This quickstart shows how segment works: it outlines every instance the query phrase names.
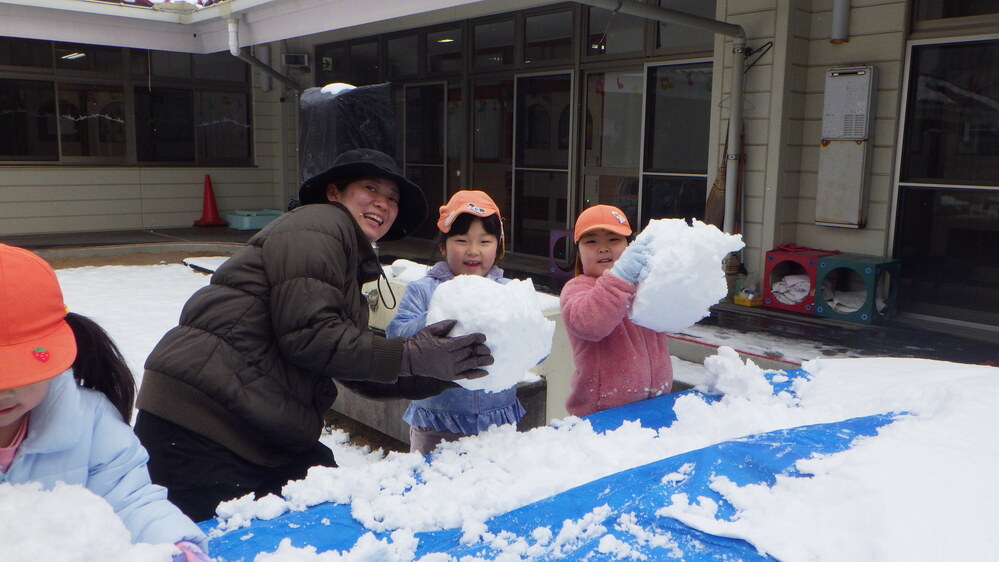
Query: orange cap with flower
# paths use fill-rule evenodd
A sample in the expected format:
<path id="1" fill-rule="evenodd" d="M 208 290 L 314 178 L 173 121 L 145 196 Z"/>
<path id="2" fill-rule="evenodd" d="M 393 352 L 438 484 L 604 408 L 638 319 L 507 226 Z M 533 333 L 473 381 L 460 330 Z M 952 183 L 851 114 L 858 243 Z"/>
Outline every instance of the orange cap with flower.
<path id="1" fill-rule="evenodd" d="M 21 248 L 0 244 L 0 389 L 14 388 L 42 381 L 54 377 L 69 368 L 76 358 L 77 348 L 74 333 L 65 319 L 67 311 L 56 275 L 49 264 L 33 253 Z"/>
<path id="2" fill-rule="evenodd" d="M 581 237 L 588 232 L 598 229 L 604 229 L 623 236 L 628 236 L 632 235 L 632 229 L 626 216 L 619 208 L 609 205 L 600 204 L 587 208 L 577 217 L 574 232 L 574 242 L 578 242 Z"/>

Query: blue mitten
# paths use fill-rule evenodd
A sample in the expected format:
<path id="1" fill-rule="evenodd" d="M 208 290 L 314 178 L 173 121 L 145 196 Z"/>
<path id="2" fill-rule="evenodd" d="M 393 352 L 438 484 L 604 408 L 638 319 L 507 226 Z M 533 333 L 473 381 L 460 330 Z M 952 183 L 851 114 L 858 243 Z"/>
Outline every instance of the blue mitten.
<path id="1" fill-rule="evenodd" d="M 648 266 L 649 256 L 651 252 L 651 248 L 644 243 L 636 241 L 629 245 L 615 262 L 610 270 L 610 273 L 625 281 L 632 283 L 637 283 L 641 274 Z"/>

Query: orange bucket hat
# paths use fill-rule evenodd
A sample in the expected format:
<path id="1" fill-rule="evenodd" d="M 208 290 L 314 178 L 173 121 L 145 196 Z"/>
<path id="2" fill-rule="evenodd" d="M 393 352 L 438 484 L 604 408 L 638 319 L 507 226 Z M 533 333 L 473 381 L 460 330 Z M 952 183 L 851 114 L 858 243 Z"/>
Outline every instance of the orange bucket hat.
<path id="1" fill-rule="evenodd" d="M 498 254 L 498 258 L 502 257 L 505 252 L 505 237 L 503 227 L 502 217 L 498 207 L 492 199 L 484 192 L 476 190 L 462 190 L 455 193 L 447 203 L 439 208 L 440 214 L 437 224 L 439 230 L 444 233 L 449 232 L 454 221 L 460 214 L 467 213 L 482 219 L 495 214 L 500 223 L 500 250 Z"/>
<path id="2" fill-rule="evenodd" d="M 77 350 L 74 333 L 65 319 L 67 311 L 55 273 L 49 264 L 33 253 L 21 248 L 0 244 L 0 389 L 14 388 L 42 381 L 54 377 L 69 368 L 76 358 Z"/>
<path id="3" fill-rule="evenodd" d="M 577 217 L 574 232 L 574 242 L 578 242 L 581 237 L 592 230 L 603 229 L 624 236 L 632 235 L 632 229 L 626 216 L 619 208 L 609 205 L 600 204 L 587 208 Z"/>

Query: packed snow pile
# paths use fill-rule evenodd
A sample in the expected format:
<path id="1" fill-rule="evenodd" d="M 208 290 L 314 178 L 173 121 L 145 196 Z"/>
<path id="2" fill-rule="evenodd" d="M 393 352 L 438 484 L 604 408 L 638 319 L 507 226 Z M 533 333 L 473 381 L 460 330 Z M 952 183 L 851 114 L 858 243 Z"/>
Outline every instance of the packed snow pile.
<path id="1" fill-rule="evenodd" d="M 714 226 L 694 220 L 691 227 L 682 219 L 661 219 L 650 221 L 649 225 L 638 235 L 637 241 L 645 241 L 653 251 L 646 276 L 639 281 L 630 316 L 634 323 L 659 332 L 678 332 L 694 324 L 709 314 L 709 308 L 725 297 L 728 291 L 722 264 L 726 255 L 744 247 L 741 236 L 723 233 Z"/>
<path id="2" fill-rule="evenodd" d="M 462 275 L 440 285 L 433 294 L 428 311 L 427 325 L 446 319 L 455 319 L 459 321 L 450 334 L 456 336 L 479 332 L 486 335 L 486 344 L 494 357 L 494 364 L 485 368 L 490 375 L 474 380 L 459 380 L 455 382 L 468 389 L 496 392 L 512 387 L 525 378 L 525 373 L 550 353 L 555 326 L 553 321 L 546 319 L 533 284 L 530 280 L 512 280 L 504 285 L 480 276 Z"/>
<path id="3" fill-rule="evenodd" d="M 81 486 L 58 484 L 51 490 L 45 490 L 37 483 L 18 485 L 3 483 L 0 487 L 0 560 L 7 562 L 36 562 L 40 561 L 81 562 L 100 560 L 119 562 L 170 562 L 173 553 L 180 552 L 171 544 L 132 544 L 130 534 L 112 508 L 106 501 Z"/>

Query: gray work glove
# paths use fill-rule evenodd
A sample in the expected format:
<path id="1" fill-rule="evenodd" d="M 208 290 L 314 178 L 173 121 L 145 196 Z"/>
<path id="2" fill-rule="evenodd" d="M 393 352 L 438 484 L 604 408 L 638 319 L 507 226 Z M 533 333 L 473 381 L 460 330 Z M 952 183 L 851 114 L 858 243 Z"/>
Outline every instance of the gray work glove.
<path id="1" fill-rule="evenodd" d="M 494 360 L 488 348 L 484 343 L 485 337 L 481 332 L 452 338 L 446 336 L 458 322 L 452 319 L 438 322 L 427 326 L 404 341 L 401 372 L 448 381 L 453 381 L 457 379 L 476 379 L 488 374 L 482 367 L 493 364 Z"/>

